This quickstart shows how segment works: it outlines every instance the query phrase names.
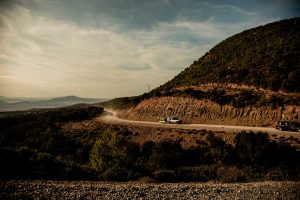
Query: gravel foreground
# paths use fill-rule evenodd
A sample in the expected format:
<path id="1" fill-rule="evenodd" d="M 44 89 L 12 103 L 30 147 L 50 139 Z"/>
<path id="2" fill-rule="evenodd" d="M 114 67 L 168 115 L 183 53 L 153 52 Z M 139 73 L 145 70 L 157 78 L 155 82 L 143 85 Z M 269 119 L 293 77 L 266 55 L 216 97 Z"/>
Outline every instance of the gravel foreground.
<path id="1" fill-rule="evenodd" d="M 291 182 L 287 181 L 283 182 L 264 182 L 242 183 L 227 184 L 221 183 L 158 183 L 160 184 L 152 183 L 128 182 L 123 183 L 107 182 L 75 181 L 53 181 L 31 180 L 15 180 L 3 181 L 0 181 L 0 199 L 73 199 L 126 199 L 130 200 L 135 199 L 216 199 L 226 199 L 230 200 L 237 199 L 261 199 L 259 200 L 266 199 L 288 199 L 295 200 L 300 199 L 300 182 Z"/>

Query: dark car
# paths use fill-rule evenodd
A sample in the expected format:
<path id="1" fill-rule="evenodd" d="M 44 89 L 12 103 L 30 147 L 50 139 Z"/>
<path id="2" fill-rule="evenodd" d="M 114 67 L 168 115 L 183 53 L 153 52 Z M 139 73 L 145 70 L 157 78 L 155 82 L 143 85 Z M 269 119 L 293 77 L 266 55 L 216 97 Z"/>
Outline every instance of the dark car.
<path id="1" fill-rule="evenodd" d="M 300 124 L 299 122 L 291 121 L 277 121 L 275 125 L 275 128 L 281 131 L 293 131 L 300 132 Z"/>

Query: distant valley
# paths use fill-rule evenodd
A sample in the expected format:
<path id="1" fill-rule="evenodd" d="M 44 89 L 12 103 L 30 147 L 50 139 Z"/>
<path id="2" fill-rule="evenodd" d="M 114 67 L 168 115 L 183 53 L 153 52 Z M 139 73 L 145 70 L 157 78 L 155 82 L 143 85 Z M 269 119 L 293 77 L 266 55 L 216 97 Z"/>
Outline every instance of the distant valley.
<path id="1" fill-rule="evenodd" d="M 5 97 L 1 96 L 0 99 L 0 112 L 11 111 L 18 111 L 31 109 L 40 108 L 51 108 L 68 106 L 76 104 L 84 103 L 87 104 L 96 103 L 104 101 L 106 101 L 106 99 L 89 98 L 83 98 L 75 96 L 70 96 L 60 97 L 48 99 L 44 99 L 24 98 L 17 98 Z"/>

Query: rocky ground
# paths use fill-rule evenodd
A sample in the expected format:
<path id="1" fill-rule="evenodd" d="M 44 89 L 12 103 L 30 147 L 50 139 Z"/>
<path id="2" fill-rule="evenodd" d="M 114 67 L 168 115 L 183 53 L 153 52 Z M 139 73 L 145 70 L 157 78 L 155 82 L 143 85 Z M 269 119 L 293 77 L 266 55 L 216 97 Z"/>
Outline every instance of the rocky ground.
<path id="1" fill-rule="evenodd" d="M 286 105 L 283 112 L 280 108 L 272 108 L 268 106 L 251 105 L 239 108 L 237 108 L 231 105 L 219 105 L 218 103 L 205 99 L 200 100 L 195 98 L 185 97 L 165 96 L 163 97 L 155 97 L 144 100 L 138 104 L 138 105 L 127 110 L 120 112 L 122 118 L 133 120 L 149 121 L 156 122 L 161 117 L 179 117 L 184 123 L 197 124 L 218 124 L 240 126 L 269 127 L 275 126 L 273 124 L 283 116 L 285 120 L 298 120 L 300 117 L 300 106 L 290 105 Z"/>
<path id="2" fill-rule="evenodd" d="M 300 199 L 300 182 L 265 182 L 243 183 L 228 184 L 222 183 L 166 183 L 158 184 L 154 183 L 136 182 L 117 183 L 107 182 L 73 181 L 57 181 L 29 180 L 21 181 L 11 180 L 9 181 L 0 181 L 0 199 L 120 199 L 192 199 L 249 199 L 278 199 L 289 199 L 293 200 Z"/>

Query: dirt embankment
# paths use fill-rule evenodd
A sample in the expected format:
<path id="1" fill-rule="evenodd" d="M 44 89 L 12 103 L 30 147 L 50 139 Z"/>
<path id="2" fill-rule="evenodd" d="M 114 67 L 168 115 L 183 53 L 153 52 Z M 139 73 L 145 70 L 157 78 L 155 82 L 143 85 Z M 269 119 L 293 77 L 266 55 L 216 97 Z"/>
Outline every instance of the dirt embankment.
<path id="1" fill-rule="evenodd" d="M 186 123 L 194 123 L 217 124 L 231 125 L 254 126 L 273 126 L 276 120 L 280 119 L 282 115 L 284 119 L 291 120 L 300 119 L 300 106 L 286 106 L 282 112 L 281 108 L 273 109 L 269 107 L 261 107 L 249 106 L 242 108 L 238 108 L 228 105 L 223 106 L 208 100 L 199 100 L 191 98 L 181 97 L 155 97 L 143 101 L 136 106 L 127 110 L 123 110 L 121 113 L 121 117 L 134 120 L 153 121 L 157 121 L 161 117 L 178 117 Z"/>

